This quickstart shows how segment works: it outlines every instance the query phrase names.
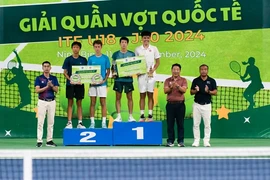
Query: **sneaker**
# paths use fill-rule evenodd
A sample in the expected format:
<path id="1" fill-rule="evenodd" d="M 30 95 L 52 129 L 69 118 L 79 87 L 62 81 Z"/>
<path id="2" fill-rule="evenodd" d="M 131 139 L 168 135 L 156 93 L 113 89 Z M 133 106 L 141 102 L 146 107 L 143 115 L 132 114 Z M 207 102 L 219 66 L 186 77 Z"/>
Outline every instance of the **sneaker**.
<path id="1" fill-rule="evenodd" d="M 136 122 L 136 120 L 132 117 L 134 116 L 130 116 L 128 120 L 128 122 Z"/>
<path id="2" fill-rule="evenodd" d="M 211 147 L 210 143 L 208 142 L 204 142 L 204 147 Z"/>
<path id="3" fill-rule="evenodd" d="M 79 124 L 78 122 L 77 128 L 81 129 L 85 129 L 86 128 L 82 123 L 81 121 Z"/>
<path id="4" fill-rule="evenodd" d="M 90 127 L 88 128 L 93 128 L 91 129 L 95 128 L 95 122 L 91 122 Z"/>
<path id="5" fill-rule="evenodd" d="M 178 147 L 185 147 L 185 146 L 183 142 L 179 142 L 181 143 L 178 143 Z"/>
<path id="6" fill-rule="evenodd" d="M 65 128 L 70 129 L 74 128 L 72 127 L 72 123 L 68 122 Z"/>
<path id="7" fill-rule="evenodd" d="M 121 117 L 116 117 L 118 118 L 114 119 L 114 122 L 122 122 L 122 121 Z"/>
<path id="8" fill-rule="evenodd" d="M 42 147 L 42 142 L 38 142 L 36 145 L 36 147 Z"/>
<path id="9" fill-rule="evenodd" d="M 57 145 L 52 141 L 50 141 L 46 143 L 46 146 L 52 147 L 56 147 Z"/>
<path id="10" fill-rule="evenodd" d="M 106 122 L 102 122 L 102 128 L 106 129 L 107 127 Z"/>
<path id="11" fill-rule="evenodd" d="M 168 143 L 167 143 L 166 147 L 173 147 L 174 145 L 174 144 L 170 142 Z"/>
<path id="12" fill-rule="evenodd" d="M 192 145 L 192 147 L 199 147 L 199 142 L 194 142 Z"/>
<path id="13" fill-rule="evenodd" d="M 150 113 L 148 116 L 148 122 L 152 122 L 153 121 L 153 117 Z"/>
<path id="14" fill-rule="evenodd" d="M 140 122 L 145 122 L 145 118 L 143 113 L 140 117 L 139 123 Z"/>

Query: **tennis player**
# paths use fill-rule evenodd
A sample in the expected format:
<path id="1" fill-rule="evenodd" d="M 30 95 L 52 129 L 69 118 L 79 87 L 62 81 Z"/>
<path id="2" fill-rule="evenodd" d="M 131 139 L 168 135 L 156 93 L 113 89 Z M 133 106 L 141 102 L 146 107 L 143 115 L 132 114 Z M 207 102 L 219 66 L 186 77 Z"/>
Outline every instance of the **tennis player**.
<path id="1" fill-rule="evenodd" d="M 130 122 L 136 121 L 133 117 L 132 115 L 133 111 L 133 105 L 132 92 L 134 89 L 133 82 L 133 78 L 131 77 L 119 77 L 116 75 L 117 76 L 113 76 L 114 80 L 114 86 L 113 88 L 116 93 L 116 106 L 117 116 L 115 120 L 113 121 L 120 122 L 122 121 L 121 112 L 120 114 L 121 106 L 121 100 L 123 89 L 126 94 L 126 95 L 128 102 L 129 117 L 128 120 Z M 115 52 L 112 56 L 113 62 L 117 61 L 117 59 L 120 59 L 130 57 L 134 57 L 135 55 L 135 53 L 127 49 L 129 41 L 130 40 L 126 37 L 121 37 L 120 40 L 120 45 L 121 49 Z M 114 70 L 114 66 L 112 66 L 112 70 Z M 117 66 L 116 68 L 116 73 L 117 71 Z"/>
<path id="2" fill-rule="evenodd" d="M 56 105 L 55 98 L 55 93 L 58 92 L 59 83 L 58 82 L 57 77 L 50 74 L 51 66 L 50 62 L 46 61 L 42 63 L 43 74 L 37 77 L 36 76 L 35 85 L 36 93 L 38 93 L 38 110 L 37 115 L 38 115 L 37 136 L 37 143 L 36 147 L 42 147 L 43 127 L 46 114 L 47 114 L 47 141 L 46 146 L 56 147 L 57 146 L 53 141 L 53 133 L 54 121 Z"/>
<path id="3" fill-rule="evenodd" d="M 109 76 L 110 72 L 110 62 L 109 57 L 101 53 L 102 47 L 102 42 L 99 40 L 95 40 L 93 43 L 95 54 L 89 57 L 88 60 L 88 65 L 100 65 L 101 67 L 101 73 L 103 80 L 100 82 L 96 84 L 91 84 L 89 90 L 89 95 L 91 100 L 90 107 L 90 119 L 91 121 L 90 128 L 95 128 L 95 122 L 94 118 L 95 112 L 96 98 L 100 96 L 100 101 L 102 112 L 102 128 L 107 128 L 106 121 L 107 110 L 106 106 L 107 88 L 107 80 Z"/>
<path id="4" fill-rule="evenodd" d="M 146 74 L 139 74 L 138 77 L 138 82 L 140 94 L 140 112 L 141 116 L 139 121 L 141 122 L 145 121 L 145 111 L 144 113 L 145 105 L 145 100 L 147 94 L 148 100 L 148 111 L 149 109 L 148 117 L 148 121 L 153 121 L 153 112 L 154 100 L 153 96 L 155 84 L 155 70 L 159 67 L 160 63 L 160 54 L 156 46 L 154 46 L 150 45 L 151 32 L 147 31 L 142 31 L 141 34 L 143 44 L 135 49 L 135 52 L 136 56 L 145 56 L 146 60 L 148 73 Z"/>
<path id="5" fill-rule="evenodd" d="M 194 79 L 191 87 L 190 94 L 195 96 L 193 107 L 193 125 L 194 143 L 191 145 L 194 147 L 198 147 L 200 144 L 200 127 L 201 119 L 203 119 L 204 123 L 204 146 L 206 147 L 210 147 L 211 121 L 211 96 L 217 94 L 217 90 L 216 81 L 212 78 L 208 76 L 208 67 L 206 64 L 202 64 L 199 68 L 200 72 L 200 76 Z"/>
<path id="6" fill-rule="evenodd" d="M 84 99 L 85 89 L 84 84 L 71 84 L 70 79 L 70 78 L 72 74 L 72 66 L 78 66 L 87 65 L 87 59 L 79 55 L 79 52 L 82 46 L 80 42 L 73 42 L 72 45 L 72 50 L 73 54 L 65 59 L 62 69 L 64 69 L 64 75 L 67 80 L 66 83 L 66 97 L 68 100 L 68 111 L 67 109 L 68 122 L 66 126 L 66 128 L 73 128 L 71 119 L 72 121 L 73 102 L 73 98 L 77 99 L 76 100 L 77 107 L 78 123 L 77 128 L 81 128 L 84 129 L 85 127 L 82 122 L 82 99 Z"/>

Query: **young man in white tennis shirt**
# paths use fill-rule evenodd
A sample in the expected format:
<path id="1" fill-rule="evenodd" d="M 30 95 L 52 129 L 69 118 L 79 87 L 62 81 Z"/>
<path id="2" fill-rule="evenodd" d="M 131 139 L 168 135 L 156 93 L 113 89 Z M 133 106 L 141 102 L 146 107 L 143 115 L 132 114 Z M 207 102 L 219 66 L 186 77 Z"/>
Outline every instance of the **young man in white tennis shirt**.
<path id="1" fill-rule="evenodd" d="M 140 112 L 141 116 L 139 121 L 144 123 L 145 119 L 145 111 L 144 113 L 145 105 L 145 100 L 147 94 L 148 100 L 148 111 L 149 109 L 148 116 L 148 121 L 153 121 L 153 112 L 154 100 L 153 96 L 155 84 L 155 71 L 158 67 L 160 63 L 160 54 L 157 48 L 158 47 L 153 46 L 149 44 L 151 36 L 151 32 L 147 31 L 143 31 L 141 34 L 143 44 L 135 49 L 135 52 L 136 56 L 145 56 L 147 65 L 147 69 L 148 73 L 146 74 L 139 74 L 138 77 L 138 82 L 140 94 Z M 153 74 L 153 77 L 149 76 L 149 74 Z"/>

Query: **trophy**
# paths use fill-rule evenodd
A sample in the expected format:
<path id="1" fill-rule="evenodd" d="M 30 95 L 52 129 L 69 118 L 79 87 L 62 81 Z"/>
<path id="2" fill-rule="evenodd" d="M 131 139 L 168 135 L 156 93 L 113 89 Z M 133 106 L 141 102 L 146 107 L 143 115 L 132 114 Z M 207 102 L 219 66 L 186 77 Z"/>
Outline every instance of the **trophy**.
<path id="1" fill-rule="evenodd" d="M 73 74 L 72 76 L 71 74 L 70 80 L 72 84 L 80 84 L 81 82 L 81 76 L 78 74 Z"/>
<path id="2" fill-rule="evenodd" d="M 152 78 L 153 76 L 152 67 L 153 69 L 152 65 L 153 67 L 153 62 L 149 63 L 147 63 L 147 70 L 148 70 L 147 74 L 149 78 Z M 151 72 L 150 73 L 150 71 L 151 71 Z"/>
<path id="3" fill-rule="evenodd" d="M 91 79 L 92 80 L 92 84 L 100 84 L 103 80 L 103 78 L 101 74 L 94 74 Z"/>
<path id="4" fill-rule="evenodd" d="M 116 61 L 114 59 L 112 62 L 112 76 L 117 76 L 116 63 Z"/>

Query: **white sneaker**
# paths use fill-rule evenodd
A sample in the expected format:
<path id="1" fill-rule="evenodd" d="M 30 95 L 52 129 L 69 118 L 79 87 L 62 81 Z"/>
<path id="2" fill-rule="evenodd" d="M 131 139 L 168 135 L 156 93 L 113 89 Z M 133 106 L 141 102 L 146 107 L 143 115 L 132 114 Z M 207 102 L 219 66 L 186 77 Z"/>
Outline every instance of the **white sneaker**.
<path id="1" fill-rule="evenodd" d="M 91 129 L 95 128 L 95 122 L 92 123 L 91 121 L 91 124 L 89 128 L 93 128 Z"/>
<path id="2" fill-rule="evenodd" d="M 78 123 L 77 128 L 81 129 L 85 129 L 86 128 L 82 123 Z"/>
<path id="3" fill-rule="evenodd" d="M 194 142 L 192 145 L 192 147 L 199 147 L 199 142 Z"/>
<path id="4" fill-rule="evenodd" d="M 116 117 L 118 118 L 114 119 L 114 122 L 122 122 L 122 121 L 121 117 Z"/>
<path id="5" fill-rule="evenodd" d="M 204 142 L 204 147 L 211 147 L 210 143 L 208 142 Z"/>
<path id="6" fill-rule="evenodd" d="M 107 127 L 106 122 L 102 122 L 102 128 L 106 129 Z"/>
<path id="7" fill-rule="evenodd" d="M 128 120 L 128 122 L 136 122 L 136 119 L 133 118 L 133 116 L 130 116 Z"/>
<path id="8" fill-rule="evenodd" d="M 73 127 L 72 128 L 72 123 L 67 123 L 66 127 L 64 128 L 68 129 L 72 129 Z"/>

